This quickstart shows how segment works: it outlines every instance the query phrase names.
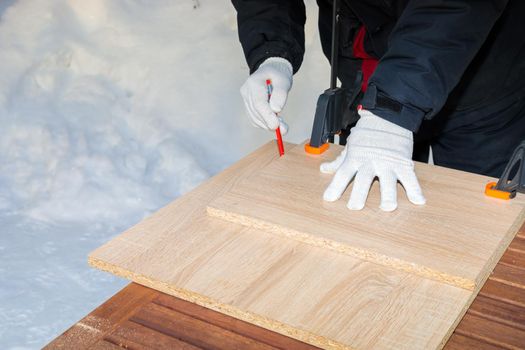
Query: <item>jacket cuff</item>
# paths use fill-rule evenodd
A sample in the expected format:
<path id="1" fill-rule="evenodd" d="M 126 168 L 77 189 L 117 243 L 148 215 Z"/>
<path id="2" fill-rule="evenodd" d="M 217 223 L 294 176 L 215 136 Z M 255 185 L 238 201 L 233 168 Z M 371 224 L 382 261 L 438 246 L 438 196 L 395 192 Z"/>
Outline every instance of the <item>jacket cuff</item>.
<path id="1" fill-rule="evenodd" d="M 297 56 L 290 53 L 290 49 L 289 48 L 275 42 L 271 43 L 266 43 L 251 52 L 251 53 L 247 60 L 248 65 L 250 69 L 250 74 L 254 73 L 259 67 L 267 58 L 274 57 L 280 57 L 285 59 L 290 62 L 293 68 L 293 74 L 295 74 L 299 69 L 302 63 L 302 55 Z"/>
<path id="2" fill-rule="evenodd" d="M 388 121 L 414 132 L 418 130 L 426 114 L 423 110 L 400 102 L 393 99 L 381 91 L 380 92 L 375 85 L 371 84 L 367 87 L 367 90 L 362 99 L 361 104 L 363 108 Z"/>

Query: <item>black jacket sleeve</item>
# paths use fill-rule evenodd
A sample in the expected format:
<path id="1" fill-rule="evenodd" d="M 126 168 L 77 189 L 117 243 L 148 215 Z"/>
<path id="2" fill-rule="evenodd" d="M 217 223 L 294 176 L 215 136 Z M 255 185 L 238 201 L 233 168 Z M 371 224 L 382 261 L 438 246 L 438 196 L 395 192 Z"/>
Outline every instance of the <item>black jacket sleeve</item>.
<path id="1" fill-rule="evenodd" d="M 410 0 L 389 37 L 388 48 L 371 78 L 362 102 L 363 107 L 390 121 L 413 131 L 418 129 L 423 119 L 430 119 L 443 107 L 450 93 L 457 84 L 468 66 L 486 39 L 492 27 L 505 8 L 507 0 Z"/>
<path id="2" fill-rule="evenodd" d="M 284 57 L 293 65 L 294 74 L 300 67 L 304 54 L 304 26 L 306 19 L 305 3 L 301 0 L 231 0 L 237 12 L 237 17 L 239 38 L 251 73 L 253 73 L 266 58 L 273 57 Z"/>

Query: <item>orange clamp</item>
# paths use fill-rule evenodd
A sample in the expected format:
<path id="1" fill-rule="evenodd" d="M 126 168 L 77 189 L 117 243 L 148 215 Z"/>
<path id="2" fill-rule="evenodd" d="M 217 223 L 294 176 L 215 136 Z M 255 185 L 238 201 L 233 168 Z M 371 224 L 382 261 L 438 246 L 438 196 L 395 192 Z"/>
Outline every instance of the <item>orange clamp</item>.
<path id="1" fill-rule="evenodd" d="M 486 185 L 485 189 L 485 193 L 487 196 L 505 200 L 509 200 L 513 197 L 512 193 L 495 189 L 495 188 L 497 184 L 496 182 L 491 182 Z"/>
<path id="2" fill-rule="evenodd" d="M 322 144 L 320 147 L 315 147 L 311 146 L 309 142 L 304 145 L 304 148 L 306 152 L 307 153 L 315 155 L 319 155 L 323 153 L 329 148 L 329 144 L 327 143 Z"/>

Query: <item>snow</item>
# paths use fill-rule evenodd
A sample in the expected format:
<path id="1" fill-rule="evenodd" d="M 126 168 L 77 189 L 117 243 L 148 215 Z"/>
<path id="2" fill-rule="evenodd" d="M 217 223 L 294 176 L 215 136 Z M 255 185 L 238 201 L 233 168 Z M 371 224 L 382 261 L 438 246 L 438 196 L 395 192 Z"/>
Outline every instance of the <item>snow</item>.
<path id="1" fill-rule="evenodd" d="M 125 285 L 126 281 L 88 267 L 86 262 L 88 253 L 165 204 L 183 194 L 272 138 L 272 134 L 252 127 L 245 113 L 238 90 L 248 73 L 237 37 L 235 11 L 228 0 L 147 1 L 143 0 L 12 0 L 0 2 L 0 193 L 0 342 L 1 349 L 27 349 L 40 348 Z M 317 34 L 315 1 L 308 0 L 307 55 L 301 72 L 296 75 L 293 89 L 283 116 L 291 126 L 287 141 L 300 142 L 309 136 L 317 96 L 328 84 L 328 65 L 321 53 Z"/>

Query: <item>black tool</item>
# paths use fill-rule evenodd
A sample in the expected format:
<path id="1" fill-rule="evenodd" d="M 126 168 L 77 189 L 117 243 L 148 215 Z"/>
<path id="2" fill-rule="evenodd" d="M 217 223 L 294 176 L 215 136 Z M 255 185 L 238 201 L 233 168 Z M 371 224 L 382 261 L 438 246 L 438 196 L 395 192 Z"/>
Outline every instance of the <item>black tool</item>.
<path id="1" fill-rule="evenodd" d="M 515 197 L 518 192 L 525 193 L 525 141 L 522 142 L 515 150 L 505 168 L 502 175 L 497 183 L 493 182 L 486 185 L 485 194 L 489 196 L 504 199 L 510 199 Z"/>
<path id="2" fill-rule="evenodd" d="M 345 145 L 348 132 L 349 126 L 357 121 L 359 117 L 354 106 L 356 99 L 360 92 L 360 85 L 363 73 L 359 72 L 353 87 L 350 91 L 342 87 L 337 87 L 337 83 L 339 36 L 339 4 L 337 0 L 334 0 L 333 5 L 332 28 L 331 59 L 331 77 L 330 88 L 326 90 L 319 96 L 317 104 L 310 142 L 305 145 L 305 149 L 308 153 L 319 154 L 325 151 L 328 147 L 328 142 L 333 142 L 335 134 L 340 134 L 339 144 Z"/>

